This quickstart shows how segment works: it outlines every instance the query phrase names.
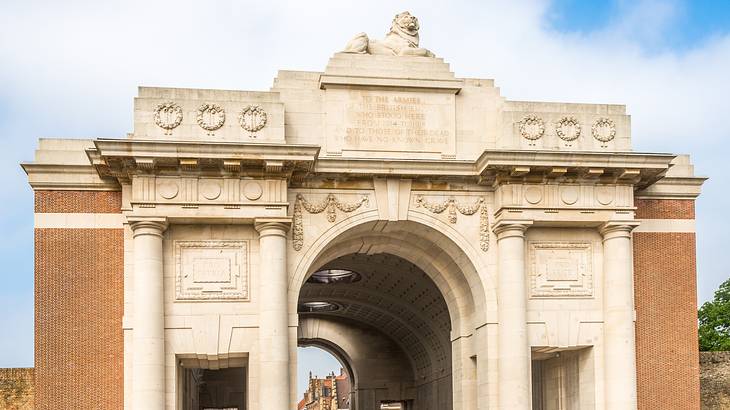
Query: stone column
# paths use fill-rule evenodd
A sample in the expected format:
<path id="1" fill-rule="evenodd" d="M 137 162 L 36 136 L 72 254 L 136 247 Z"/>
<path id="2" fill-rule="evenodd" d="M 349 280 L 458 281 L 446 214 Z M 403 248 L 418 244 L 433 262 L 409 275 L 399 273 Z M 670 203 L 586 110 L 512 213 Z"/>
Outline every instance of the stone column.
<path id="1" fill-rule="evenodd" d="M 531 381 L 531 354 L 527 336 L 525 252 L 525 231 L 531 225 L 532 221 L 500 221 L 494 229 L 498 243 L 498 318 L 499 322 L 498 337 L 498 366 L 499 408 L 505 410 L 530 410 L 531 402 L 530 389 Z"/>
<path id="2" fill-rule="evenodd" d="M 635 337 L 633 286 L 633 266 L 631 232 L 638 224 L 635 220 L 624 222 L 609 222 L 600 229 L 603 239 L 603 266 L 604 284 L 603 288 L 604 308 L 604 367 L 605 401 L 607 410 L 628 410 L 637 408 Z"/>
<path id="3" fill-rule="evenodd" d="M 289 340 L 288 329 L 288 277 L 286 263 L 287 248 L 286 247 L 289 222 L 286 218 L 256 219 L 255 228 L 259 232 L 260 272 L 260 287 L 259 343 L 260 352 L 259 369 L 259 407 L 271 410 L 290 410 Z"/>
<path id="4" fill-rule="evenodd" d="M 163 232 L 167 227 L 166 218 L 145 218 L 129 217 L 129 223 L 133 232 L 134 252 L 133 327 L 132 378 L 132 409 L 161 410 L 165 408 L 165 362 L 163 260 L 162 244 Z"/>

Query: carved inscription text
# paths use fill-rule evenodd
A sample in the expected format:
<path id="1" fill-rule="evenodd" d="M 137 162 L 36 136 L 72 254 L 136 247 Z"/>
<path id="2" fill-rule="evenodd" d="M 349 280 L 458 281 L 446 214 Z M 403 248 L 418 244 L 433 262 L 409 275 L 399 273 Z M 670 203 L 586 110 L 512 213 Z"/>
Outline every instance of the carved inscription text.
<path id="1" fill-rule="evenodd" d="M 454 107 L 450 100 L 454 96 L 446 95 L 420 95 L 416 93 L 386 92 L 361 92 L 351 94 L 345 106 L 345 119 L 342 149 L 387 151 L 451 152 L 454 138 Z"/>

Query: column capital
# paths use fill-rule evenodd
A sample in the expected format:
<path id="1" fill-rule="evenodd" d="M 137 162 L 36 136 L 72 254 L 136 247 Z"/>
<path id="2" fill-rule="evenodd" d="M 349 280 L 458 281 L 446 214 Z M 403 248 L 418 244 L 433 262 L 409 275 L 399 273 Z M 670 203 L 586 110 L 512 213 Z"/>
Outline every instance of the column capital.
<path id="1" fill-rule="evenodd" d="M 524 237 L 525 232 L 534 222 L 530 220 L 500 220 L 494 224 L 492 229 L 495 234 L 499 240 L 511 237 Z"/>
<path id="2" fill-rule="evenodd" d="M 287 237 L 286 236 L 291 224 L 292 219 L 288 217 L 273 217 L 271 218 L 256 218 L 254 222 L 254 227 L 259 233 L 261 237 L 272 235 Z"/>
<path id="3" fill-rule="evenodd" d="M 626 238 L 630 238 L 632 232 L 636 227 L 640 225 L 640 221 L 632 220 L 627 220 L 623 221 L 610 221 L 600 226 L 599 231 L 602 236 L 604 241 L 615 238 L 619 238 L 622 237 Z"/>
<path id="4" fill-rule="evenodd" d="M 140 235 L 155 235 L 161 237 L 163 233 L 169 225 L 166 217 L 152 217 L 128 216 L 127 220 L 133 232 L 133 237 Z"/>

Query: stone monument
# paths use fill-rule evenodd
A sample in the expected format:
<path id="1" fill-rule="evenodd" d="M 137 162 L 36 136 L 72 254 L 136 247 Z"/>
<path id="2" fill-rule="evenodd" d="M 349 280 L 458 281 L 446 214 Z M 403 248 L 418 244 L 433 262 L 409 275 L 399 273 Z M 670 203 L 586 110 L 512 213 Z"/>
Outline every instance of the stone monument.
<path id="1" fill-rule="evenodd" d="M 141 87 L 134 103 L 134 130 L 120 139 L 41 139 L 34 161 L 23 164 L 35 193 L 36 338 L 35 401 L 36 408 L 189 409 L 201 407 L 291 410 L 296 404 L 297 346 L 319 346 L 339 358 L 351 383 L 350 410 L 368 410 L 400 405 L 410 410 L 699 408 L 699 387 L 696 330 L 694 204 L 704 178 L 695 176 L 688 156 L 632 150 L 630 118 L 622 105 L 512 101 L 502 95 L 491 79 L 456 77 L 447 63 L 419 45 L 419 21 L 407 12 L 396 15 L 386 39 L 375 42 L 362 33 L 331 58 L 323 72 L 279 71 L 269 92 Z"/>

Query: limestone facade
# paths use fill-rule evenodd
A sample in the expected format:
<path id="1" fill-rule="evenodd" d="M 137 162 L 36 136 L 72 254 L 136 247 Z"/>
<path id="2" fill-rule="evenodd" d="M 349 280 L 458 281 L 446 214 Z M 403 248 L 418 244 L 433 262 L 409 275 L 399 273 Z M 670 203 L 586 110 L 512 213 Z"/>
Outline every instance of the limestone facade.
<path id="1" fill-rule="evenodd" d="M 686 409 L 699 408 L 695 311 L 694 231 L 692 206 L 704 179 L 694 176 L 688 156 L 632 152 L 630 119 L 622 105 L 515 102 L 502 97 L 493 80 L 457 78 L 442 58 L 336 53 L 322 72 L 281 71 L 268 92 L 156 88 L 140 88 L 134 106 L 134 129 L 125 139 L 41 140 L 33 162 L 22 164 L 36 193 L 36 408 L 83 408 L 184 409 L 186 369 L 245 368 L 247 409 L 294 409 L 300 394 L 296 391 L 297 345 L 317 345 L 334 353 L 352 377 L 352 409 L 369 410 L 388 402 L 402 402 L 409 409 L 656 409 L 657 395 Z M 350 269 L 361 275 L 357 283 L 316 284 L 307 279 L 322 269 Z M 672 326 L 678 335 L 658 352 L 651 348 L 660 330 Z M 302 310 L 319 302 L 327 302 L 332 310 Z M 672 388 L 655 389 L 671 378 Z M 662 359 L 675 354 L 672 365 Z"/>

